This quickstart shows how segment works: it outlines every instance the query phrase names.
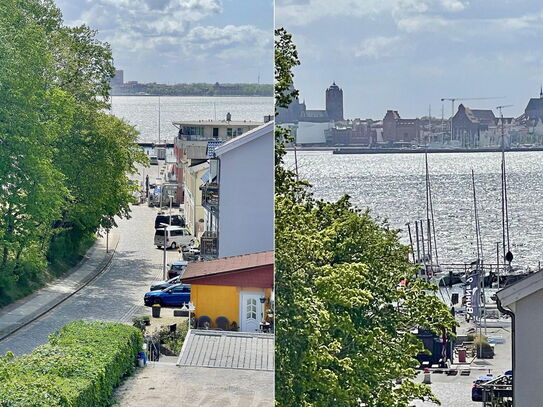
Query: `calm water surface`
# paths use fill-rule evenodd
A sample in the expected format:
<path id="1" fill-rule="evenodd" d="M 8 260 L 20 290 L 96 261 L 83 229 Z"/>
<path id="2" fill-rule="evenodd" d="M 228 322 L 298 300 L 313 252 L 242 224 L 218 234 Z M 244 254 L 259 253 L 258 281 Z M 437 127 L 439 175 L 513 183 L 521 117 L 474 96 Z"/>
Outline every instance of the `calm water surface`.
<path id="1" fill-rule="evenodd" d="M 272 114 L 274 110 L 273 97 L 175 97 L 160 97 L 160 118 L 161 138 L 171 141 L 177 134 L 177 129 L 172 125 L 172 121 L 191 120 L 205 120 L 214 119 L 223 120 L 229 111 L 232 115 L 232 120 L 263 121 L 264 116 Z M 112 101 L 112 113 L 126 120 L 140 131 L 139 139 L 143 142 L 152 142 L 158 140 L 159 97 L 145 96 L 113 96 Z"/>
<path id="2" fill-rule="evenodd" d="M 360 207 L 369 207 L 374 215 L 388 219 L 392 227 L 400 229 L 403 243 L 409 242 L 406 223 L 425 218 L 425 187 L 424 154 L 334 155 L 330 152 L 298 152 L 298 164 L 300 176 L 312 182 L 315 196 L 327 200 L 334 200 L 345 194 L 351 195 L 353 203 Z M 501 196 L 500 153 L 447 153 L 428 155 L 432 188 L 435 223 L 440 260 L 443 263 L 472 261 L 476 257 L 471 170 L 475 171 L 478 208 L 486 262 L 496 263 L 496 242 L 502 241 L 501 216 Z M 536 267 L 543 258 L 543 152 L 515 152 L 506 154 L 508 177 L 508 190 L 510 222 L 510 241 L 515 258 L 512 265 Z M 294 158 L 290 152 L 287 158 L 287 166 L 294 168 Z"/>

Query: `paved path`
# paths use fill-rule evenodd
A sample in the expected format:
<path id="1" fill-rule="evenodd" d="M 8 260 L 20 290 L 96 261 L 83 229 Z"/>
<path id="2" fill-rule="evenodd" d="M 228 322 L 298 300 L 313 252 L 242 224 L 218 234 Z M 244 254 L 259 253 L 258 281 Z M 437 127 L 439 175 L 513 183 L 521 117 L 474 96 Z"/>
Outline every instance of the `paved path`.
<path id="1" fill-rule="evenodd" d="M 149 364 L 144 368 L 138 369 L 136 375 L 125 382 L 116 390 L 115 397 L 116 401 L 120 407 L 146 407 L 150 406 L 159 407 L 181 406 L 216 407 L 274 407 L 274 372 L 266 371 L 197 367 L 179 367 L 175 365 L 176 358 L 172 358 L 169 362 L 166 357 L 161 357 L 161 361 Z"/>
<path id="2" fill-rule="evenodd" d="M 31 321 L 45 314 L 54 307 L 70 298 L 76 292 L 89 283 L 108 267 L 112 259 L 119 240 L 119 234 L 114 230 L 108 237 L 104 236 L 100 237 L 77 266 L 72 269 L 68 274 L 54 281 L 32 294 L 0 310 L 0 340 L 4 339 Z"/>
<path id="3" fill-rule="evenodd" d="M 433 373 L 431 377 L 432 382 L 431 387 L 434 394 L 440 399 L 442 407 L 480 407 L 482 403 L 471 401 L 471 390 L 473 382 L 478 377 L 487 374 L 489 371 L 496 377 L 511 369 L 511 340 L 510 329 L 496 328 L 488 328 L 488 336 L 500 336 L 505 339 L 505 343 L 495 345 L 495 357 L 492 359 L 475 359 L 470 366 L 471 371 L 469 376 L 463 376 L 459 375 L 451 376 Z M 432 403 L 416 401 L 414 405 L 418 407 L 425 407 L 436 406 Z M 418 381 L 422 381 L 423 375 L 419 373 Z"/>
<path id="4" fill-rule="evenodd" d="M 11 351 L 18 355 L 32 351 L 35 347 L 47 342 L 48 335 L 70 322 L 77 319 L 114 321 L 130 323 L 133 315 L 150 315 L 150 309 L 143 306 L 143 298 L 152 282 L 162 279 L 162 260 L 163 252 L 154 246 L 154 219 L 158 209 L 142 205 L 132 207 L 132 219 L 118 220 L 118 226 L 115 230 L 119 237 L 119 243 L 109 266 L 93 281 L 49 312 L 4 340 L 0 340 L 0 354 Z M 14 303 L 6 323 L 15 322 L 25 315 L 22 311 L 17 316 Z M 159 165 L 145 170 L 151 179 L 158 177 Z M 167 253 L 167 262 L 177 260 L 179 256 L 176 251 L 170 250 Z M 72 289 L 76 286 L 66 283 L 60 291 Z M 26 300 L 29 306 L 34 301 Z"/>

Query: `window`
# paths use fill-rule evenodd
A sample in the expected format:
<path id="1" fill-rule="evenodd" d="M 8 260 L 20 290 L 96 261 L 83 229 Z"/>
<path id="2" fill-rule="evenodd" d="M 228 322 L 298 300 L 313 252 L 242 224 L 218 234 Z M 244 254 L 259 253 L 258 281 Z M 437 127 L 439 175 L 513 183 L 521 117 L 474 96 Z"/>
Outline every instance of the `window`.
<path id="1" fill-rule="evenodd" d="M 237 136 L 241 135 L 242 133 L 243 135 L 243 130 L 242 128 L 238 128 L 237 131 Z"/>
<path id="2" fill-rule="evenodd" d="M 213 128 L 213 138 L 218 138 L 219 136 L 219 128 Z"/>
<path id="3" fill-rule="evenodd" d="M 227 128 L 227 137 L 232 137 L 233 133 L 233 129 L 231 128 Z"/>
<path id="4" fill-rule="evenodd" d="M 257 317 L 256 310 L 257 312 L 257 306 L 256 299 L 254 298 L 249 298 L 251 299 L 247 299 L 246 304 L 247 304 L 246 311 L 246 319 L 256 319 Z"/>

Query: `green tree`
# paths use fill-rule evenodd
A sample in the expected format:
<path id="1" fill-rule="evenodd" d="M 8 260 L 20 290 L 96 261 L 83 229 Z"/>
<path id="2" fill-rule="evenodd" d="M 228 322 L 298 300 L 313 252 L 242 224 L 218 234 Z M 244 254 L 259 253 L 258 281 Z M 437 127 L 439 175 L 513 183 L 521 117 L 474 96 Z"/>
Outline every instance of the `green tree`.
<path id="1" fill-rule="evenodd" d="M 435 294 L 436 287 L 416 277 L 417 268 L 408 261 L 408 248 L 399 242 L 398 232 L 390 229 L 385 221 L 372 218 L 369 213 L 353 207 L 346 196 L 335 202 L 325 202 L 313 199 L 307 182 L 297 180 L 296 174 L 284 168 L 284 140 L 289 137 L 281 128 L 275 138 L 279 144 L 276 153 L 276 196 L 275 200 L 276 238 L 276 405 L 281 406 L 358 406 L 393 407 L 408 406 L 413 399 L 434 399 L 428 386 L 415 382 L 417 362 L 415 356 L 423 350 L 422 344 L 412 332 L 414 328 L 427 328 L 440 335 L 442 329 L 452 332 L 454 320 L 447 308 Z M 294 46 L 285 31 L 279 31 L 280 42 L 276 44 L 276 70 L 286 79 L 281 87 L 276 87 L 278 106 L 287 106 L 293 95 L 277 95 L 290 87 L 288 73 L 297 61 Z"/>
<path id="2" fill-rule="evenodd" d="M 22 0 L 6 0 L 0 4 L 0 207 L 0 291 L 21 278 L 31 278 L 43 263 L 44 243 L 48 234 L 49 225 L 60 215 L 60 205 L 68 195 L 63 175 L 54 165 L 54 150 L 52 146 L 58 137 L 65 135 L 72 117 L 69 106 L 65 103 L 68 97 L 65 93 L 49 86 L 53 73 L 51 56 L 47 50 L 46 30 L 26 12 L 24 7 L 30 3 Z M 31 270 L 25 270 L 25 262 Z"/>
<path id="3" fill-rule="evenodd" d="M 61 13 L 52 0 L 5 0 L 0 3 L 0 306 L 38 284 L 45 279 L 47 263 L 59 258 L 75 258 L 82 246 L 100 227 L 112 227 L 115 217 L 129 217 L 132 190 L 136 187 L 129 185 L 128 174 L 135 172 L 135 163 L 147 163 L 146 157 L 137 145 L 137 133 L 134 128 L 109 113 L 109 82 L 115 71 L 110 46 L 97 40 L 95 31 L 86 26 L 68 27 L 63 25 Z"/>

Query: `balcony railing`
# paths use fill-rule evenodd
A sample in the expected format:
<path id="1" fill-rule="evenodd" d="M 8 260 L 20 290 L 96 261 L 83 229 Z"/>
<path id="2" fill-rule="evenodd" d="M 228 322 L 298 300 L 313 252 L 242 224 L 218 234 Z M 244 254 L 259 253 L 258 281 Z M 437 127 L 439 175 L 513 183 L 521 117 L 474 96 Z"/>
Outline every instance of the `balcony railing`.
<path id="1" fill-rule="evenodd" d="M 219 183 L 205 183 L 200 188 L 202 192 L 202 206 L 208 210 L 214 212 L 218 212 L 219 202 Z"/>
<path id="2" fill-rule="evenodd" d="M 217 232 L 205 231 L 200 238 L 200 254 L 205 257 L 218 257 L 218 239 Z"/>

